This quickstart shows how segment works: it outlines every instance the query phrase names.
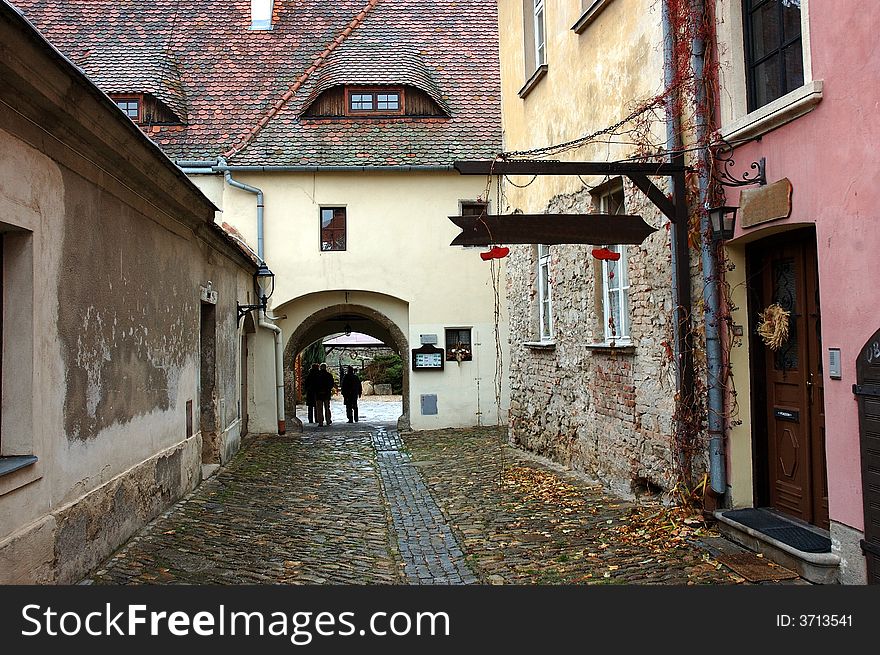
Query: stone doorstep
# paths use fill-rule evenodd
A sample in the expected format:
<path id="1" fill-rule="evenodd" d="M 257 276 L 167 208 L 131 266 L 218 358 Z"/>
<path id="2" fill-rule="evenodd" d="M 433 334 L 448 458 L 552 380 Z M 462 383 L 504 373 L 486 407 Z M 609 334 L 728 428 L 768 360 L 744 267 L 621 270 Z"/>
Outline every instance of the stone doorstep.
<path id="1" fill-rule="evenodd" d="M 816 584 L 838 584 L 840 557 L 831 553 L 810 553 L 799 550 L 772 537 L 722 515 L 727 509 L 716 510 L 713 514 L 717 521 L 720 531 L 730 539 L 754 552 L 762 554 L 770 560 L 797 573 L 806 580 Z"/>

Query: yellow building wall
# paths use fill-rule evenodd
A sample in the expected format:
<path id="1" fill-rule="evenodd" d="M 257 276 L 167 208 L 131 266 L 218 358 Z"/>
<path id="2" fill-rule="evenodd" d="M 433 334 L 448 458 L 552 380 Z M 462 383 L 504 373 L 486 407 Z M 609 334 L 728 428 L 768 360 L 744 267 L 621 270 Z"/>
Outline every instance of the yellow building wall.
<path id="1" fill-rule="evenodd" d="M 413 430 L 506 422 L 507 390 L 504 386 L 501 416 L 496 415 L 493 382 L 495 367 L 495 304 L 489 263 L 479 258 L 480 249 L 448 246 L 461 231 L 446 217 L 459 214 L 459 201 L 486 197 L 487 179 L 443 172 L 363 173 L 235 172 L 234 178 L 264 191 L 264 257 L 277 278 L 270 313 L 286 317 L 278 321 L 285 343 L 301 322 L 318 310 L 344 301 L 344 293 L 349 291 L 349 303 L 362 302 L 391 319 L 409 339 L 409 348 L 419 348 L 421 334 L 437 334 L 442 348 L 445 327 L 472 328 L 475 360 L 470 362 L 446 362 L 444 372 L 410 372 L 410 417 Z M 222 176 L 193 176 L 194 180 L 221 210 L 216 219 L 234 226 L 253 249 L 257 250 L 256 196 L 224 184 Z M 320 207 L 346 207 L 347 237 L 346 251 L 320 251 Z M 507 343 L 505 288 L 501 274 L 499 325 L 506 381 Z M 420 394 L 438 394 L 438 415 L 420 416 Z M 252 397 L 254 411 L 263 415 L 258 403 L 274 401 L 270 394 Z M 410 353 L 400 353 L 409 367 Z"/>
<path id="2" fill-rule="evenodd" d="M 519 151 L 566 142 L 615 123 L 628 114 L 640 102 L 663 91 L 663 54 L 659 3 L 649 0 L 611 0 L 580 35 L 570 29 L 582 14 L 582 0 L 563 0 L 545 3 L 547 73 L 523 99 L 518 94 L 526 80 L 524 49 L 522 0 L 499 0 L 499 17 L 502 81 L 503 144 L 505 151 Z M 543 211 L 548 200 L 558 194 L 575 192 L 583 186 L 577 177 L 544 176 L 537 179 L 524 190 L 508 185 L 507 192 L 512 205 L 527 211 Z M 632 154 L 632 146 L 599 143 L 569 152 L 559 158 L 570 160 L 617 160 Z M 655 135 L 657 144 L 664 141 L 660 127 Z M 518 184 L 529 182 L 529 178 L 512 178 Z M 602 180 L 594 178 L 589 183 L 596 184 Z"/>

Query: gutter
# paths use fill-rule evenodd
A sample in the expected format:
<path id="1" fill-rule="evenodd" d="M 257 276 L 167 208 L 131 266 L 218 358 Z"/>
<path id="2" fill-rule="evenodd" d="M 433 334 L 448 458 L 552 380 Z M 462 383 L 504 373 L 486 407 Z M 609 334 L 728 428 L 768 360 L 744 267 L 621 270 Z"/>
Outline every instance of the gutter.
<path id="1" fill-rule="evenodd" d="M 286 172 L 309 173 L 325 172 L 330 173 L 337 172 L 388 173 L 409 172 L 450 172 L 455 170 L 452 164 L 370 166 L 360 165 L 227 165 L 224 159 L 220 158 L 219 163 L 214 161 L 184 160 L 176 161 L 177 165 L 186 173 L 193 174 L 209 174 L 223 172 Z"/>

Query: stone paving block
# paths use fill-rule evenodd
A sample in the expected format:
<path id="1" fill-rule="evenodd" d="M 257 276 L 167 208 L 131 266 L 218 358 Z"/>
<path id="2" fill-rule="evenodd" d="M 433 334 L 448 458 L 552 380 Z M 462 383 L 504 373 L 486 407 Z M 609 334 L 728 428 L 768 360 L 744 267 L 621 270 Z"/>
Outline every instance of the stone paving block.
<path id="1" fill-rule="evenodd" d="M 334 424 L 331 429 L 312 426 L 291 438 L 261 437 L 247 440 L 238 455 L 186 498 L 160 516 L 100 566 L 86 582 L 101 584 L 672 584 L 739 584 L 743 580 L 711 559 L 708 552 L 691 542 L 675 542 L 663 547 L 620 537 L 638 529 L 633 518 L 636 505 L 538 462 L 509 447 L 499 448 L 504 436 L 494 429 L 467 429 L 398 434 L 392 424 Z"/>

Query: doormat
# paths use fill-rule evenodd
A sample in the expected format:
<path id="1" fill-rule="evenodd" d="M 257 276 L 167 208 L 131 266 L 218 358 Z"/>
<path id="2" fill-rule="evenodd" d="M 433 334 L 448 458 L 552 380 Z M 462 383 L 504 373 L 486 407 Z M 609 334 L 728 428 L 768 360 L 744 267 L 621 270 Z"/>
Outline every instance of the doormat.
<path id="1" fill-rule="evenodd" d="M 765 534 L 802 552 L 815 553 L 831 553 L 831 543 L 830 539 L 793 523 L 772 512 L 762 509 L 752 508 L 723 511 L 723 516 Z"/>
<path id="2" fill-rule="evenodd" d="M 723 564 L 748 581 L 754 583 L 768 581 L 777 581 L 800 578 L 798 574 L 785 568 L 771 563 L 751 553 L 738 553 L 732 554 L 722 553 L 715 557 L 717 561 Z"/>

